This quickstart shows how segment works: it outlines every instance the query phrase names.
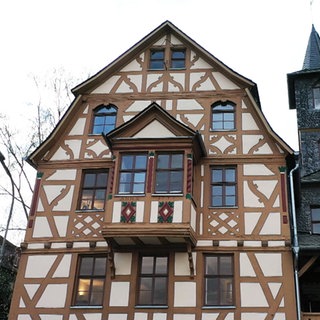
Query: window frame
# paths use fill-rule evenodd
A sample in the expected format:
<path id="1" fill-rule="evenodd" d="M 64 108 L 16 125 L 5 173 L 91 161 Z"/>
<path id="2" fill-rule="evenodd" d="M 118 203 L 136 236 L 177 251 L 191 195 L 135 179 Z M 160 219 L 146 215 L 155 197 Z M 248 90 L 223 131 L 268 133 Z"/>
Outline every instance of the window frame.
<path id="1" fill-rule="evenodd" d="M 182 70 L 186 68 L 186 48 L 176 47 L 175 48 L 171 48 L 170 53 L 170 69 L 177 70 Z M 183 53 L 183 57 L 174 57 L 174 54 L 179 52 Z M 183 62 L 183 66 L 174 66 L 175 63 L 180 63 Z"/>
<path id="2" fill-rule="evenodd" d="M 235 305 L 235 279 L 234 254 L 225 254 L 223 253 L 219 254 L 205 253 L 204 258 L 203 285 L 203 307 L 230 307 Z M 223 303 L 223 289 L 222 291 L 223 281 L 219 281 L 224 279 L 225 280 L 229 280 L 229 285 L 231 282 L 230 298 L 231 299 L 230 303 Z M 208 285 L 210 279 L 212 280 L 217 279 L 218 281 L 214 287 L 216 289 L 217 299 L 216 303 L 210 302 L 209 299 L 209 294 L 213 292 L 209 292 Z M 213 273 L 211 274 L 207 272 L 208 268 L 207 262 L 208 258 L 216 258 L 217 260 L 216 270 L 216 274 Z M 221 260 L 224 258 L 230 258 L 230 266 L 231 272 L 228 274 L 220 271 L 223 269 L 221 265 L 222 265 Z M 225 295 L 224 299 L 227 300 L 227 298 Z M 228 284 L 228 282 L 225 283 Z"/>
<path id="3" fill-rule="evenodd" d="M 165 68 L 165 48 L 151 48 L 149 54 L 149 70 L 164 70 Z M 159 58 L 153 58 L 153 54 L 160 53 L 160 51 L 163 55 L 163 57 Z M 156 67 L 157 64 L 161 64 L 163 66 L 161 67 Z"/>
<path id="4" fill-rule="evenodd" d="M 233 101 L 229 101 L 221 102 L 223 101 L 219 101 L 214 103 L 211 105 L 211 122 L 210 127 L 212 131 L 232 131 L 236 130 L 236 105 Z M 231 113 L 233 117 L 232 121 L 227 119 L 226 119 L 228 114 L 229 116 Z M 221 115 L 222 120 L 215 120 L 214 117 L 220 115 Z M 228 128 L 227 125 L 228 123 L 232 123 L 232 128 Z M 221 123 L 221 126 L 217 127 L 214 124 L 217 123 Z M 229 110 L 228 107 L 232 107 Z"/>
<path id="5" fill-rule="evenodd" d="M 148 156 L 147 152 L 143 152 L 139 153 L 124 153 L 120 154 L 118 182 L 118 194 L 121 195 L 142 195 L 146 193 L 147 174 L 148 166 Z M 122 166 L 124 157 L 134 157 L 134 162 L 133 160 L 134 167 L 130 169 L 122 169 Z M 138 168 L 135 166 L 137 163 L 137 157 L 139 157 L 140 156 L 144 156 L 145 158 L 145 167 L 143 168 Z M 138 174 L 142 174 L 140 173 L 144 173 L 144 179 L 143 183 L 139 182 L 135 182 L 135 175 Z M 121 182 L 121 178 L 122 174 L 130 174 L 131 178 L 129 182 Z M 134 192 L 134 187 L 143 184 L 143 191 L 139 192 Z M 129 192 L 121 191 L 121 185 L 129 185 Z"/>
<path id="6" fill-rule="evenodd" d="M 93 116 L 91 130 L 91 134 L 93 135 L 97 135 L 106 134 L 113 130 L 116 126 L 118 109 L 114 104 L 102 104 L 98 106 L 93 110 Z M 107 120 L 108 118 L 112 118 L 114 120 L 109 124 Z M 102 119 L 102 122 L 100 124 L 95 122 L 99 119 Z M 96 128 L 100 128 L 100 126 L 103 130 L 102 131 L 96 130 Z M 110 110 L 107 112 L 103 112 L 103 109 Z M 113 127 L 107 130 L 106 129 L 107 127 Z"/>
<path id="7" fill-rule="evenodd" d="M 320 205 L 314 205 L 310 206 L 310 216 L 311 230 L 312 234 L 320 234 L 320 211 Z M 319 211 L 317 214 L 319 215 L 319 217 L 316 219 L 314 219 L 314 217 L 313 211 L 315 211 L 315 210 Z M 318 226 L 319 231 L 315 231 L 314 227 L 317 226 Z M 314 212 L 315 213 L 317 212 Z"/>
<path id="8" fill-rule="evenodd" d="M 79 193 L 79 197 L 78 201 L 77 210 L 86 211 L 102 211 L 105 209 L 107 198 L 107 194 L 109 181 L 109 170 L 107 169 L 85 169 L 82 173 L 82 179 Z M 102 199 L 97 198 L 97 192 L 103 190 L 104 190 L 104 193 L 103 204 L 102 208 L 98 208 L 94 206 L 97 201 Z M 86 178 L 87 175 L 91 175 L 94 174 L 95 176 L 94 181 L 94 185 L 92 186 L 85 186 L 85 182 Z M 84 194 L 85 191 L 89 191 L 91 190 L 92 191 L 91 202 L 91 204 L 85 208 L 83 203 L 86 201 L 89 201 L 89 196 L 85 197 Z M 101 186 L 97 183 L 99 174 L 106 174 L 106 181 L 105 185 L 101 185 Z"/>
<path id="9" fill-rule="evenodd" d="M 105 299 L 107 271 L 107 266 L 108 260 L 106 254 L 100 254 L 98 255 L 79 255 L 77 263 L 77 270 L 75 276 L 75 280 L 73 298 L 73 306 L 91 306 L 89 307 L 98 306 L 102 306 Z M 81 284 L 81 280 L 89 280 L 88 295 L 87 300 L 83 302 L 80 300 L 78 300 L 81 295 L 82 290 L 79 290 Z M 92 257 L 93 261 L 90 274 L 81 274 L 84 259 L 91 259 Z M 97 260 L 102 258 L 105 260 L 103 268 L 104 268 L 104 272 L 100 274 L 95 274 L 95 268 L 97 265 Z M 97 280 L 102 281 L 102 290 L 94 290 L 94 282 Z M 93 303 L 92 301 L 95 293 L 100 293 L 100 297 L 98 303 Z"/>
<path id="10" fill-rule="evenodd" d="M 160 254 L 156 255 L 152 254 L 141 254 L 139 257 L 138 271 L 137 282 L 138 283 L 136 291 L 136 306 L 141 307 L 141 306 L 156 307 L 156 306 L 160 307 L 164 307 L 168 306 L 168 300 L 169 278 L 169 263 L 170 259 L 169 254 Z M 142 279 L 151 279 L 151 289 L 145 292 L 151 292 L 148 296 L 150 298 L 150 302 L 143 301 L 141 295 Z M 156 280 L 161 278 L 165 278 L 165 288 L 160 292 L 162 297 L 164 296 L 164 302 L 162 303 L 155 301 L 157 292 L 155 287 L 156 285 Z M 143 265 L 143 258 L 153 258 L 152 273 L 142 272 Z M 166 258 L 166 272 L 162 273 L 156 273 L 157 264 L 156 266 L 157 259 L 161 258 Z"/>
<path id="11" fill-rule="evenodd" d="M 210 178 L 211 176 L 210 183 L 210 207 L 217 208 L 221 207 L 222 208 L 230 208 L 237 207 L 237 203 L 238 199 L 237 192 L 238 179 L 237 174 L 237 167 L 232 165 L 227 165 L 229 166 L 211 166 L 210 169 Z M 216 170 L 221 170 L 222 174 L 221 173 L 222 179 L 220 180 L 214 181 L 213 175 L 213 171 Z M 226 171 L 228 170 L 234 170 L 234 181 L 229 181 L 226 177 Z M 221 194 L 214 196 L 214 187 L 221 187 Z M 234 199 L 234 204 L 230 205 L 227 204 L 227 198 L 229 197 L 233 197 Z M 217 197 L 221 197 L 221 204 L 217 205 L 214 204 L 214 198 L 219 198 Z M 227 188 L 229 187 L 234 187 L 234 194 L 232 194 L 228 195 Z"/>
<path id="12" fill-rule="evenodd" d="M 181 152 L 162 152 L 156 153 L 155 165 L 154 172 L 154 194 L 160 195 L 163 194 L 167 195 L 168 194 L 172 195 L 183 194 L 184 192 L 184 179 L 185 169 L 184 158 L 184 153 L 183 151 Z M 169 176 L 167 180 L 166 189 L 165 191 L 158 191 L 158 174 L 163 175 L 160 174 L 164 174 L 166 173 L 170 174 L 169 175 Z M 175 173 L 179 173 L 177 172 L 181 173 L 182 178 L 180 182 L 180 190 L 175 191 L 171 189 L 173 188 L 172 184 L 172 176 L 171 174 Z M 159 156 L 169 156 L 170 166 L 169 166 L 165 168 L 159 168 L 158 165 Z M 183 158 L 181 162 L 182 166 L 178 168 L 172 167 L 172 157 L 175 155 L 179 155 Z"/>

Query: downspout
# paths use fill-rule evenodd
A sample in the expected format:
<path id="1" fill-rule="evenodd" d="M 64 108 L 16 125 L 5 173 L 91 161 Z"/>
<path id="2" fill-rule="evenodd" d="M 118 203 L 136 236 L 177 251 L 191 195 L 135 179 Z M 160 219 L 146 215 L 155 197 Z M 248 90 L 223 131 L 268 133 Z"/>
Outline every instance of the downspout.
<path id="1" fill-rule="evenodd" d="M 291 170 L 289 174 L 290 181 L 290 185 L 291 207 L 292 218 L 293 228 L 293 246 L 292 248 L 294 256 L 294 276 L 296 301 L 297 317 L 298 320 L 301 320 L 301 306 L 300 297 L 299 282 L 298 267 L 299 247 L 297 231 L 297 223 L 296 218 L 295 199 L 294 193 L 293 176 L 293 172 L 297 170 L 299 168 L 299 164 L 297 163 L 295 167 Z"/>

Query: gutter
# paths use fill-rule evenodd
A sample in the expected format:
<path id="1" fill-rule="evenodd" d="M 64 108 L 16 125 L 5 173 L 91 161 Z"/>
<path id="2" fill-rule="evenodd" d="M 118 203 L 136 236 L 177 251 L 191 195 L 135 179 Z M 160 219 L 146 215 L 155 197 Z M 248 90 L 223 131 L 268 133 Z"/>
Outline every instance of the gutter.
<path id="1" fill-rule="evenodd" d="M 297 162 L 296 165 L 289 173 L 290 185 L 291 211 L 292 215 L 293 231 L 293 244 L 292 248 L 294 256 L 294 278 L 295 288 L 296 304 L 297 320 L 301 320 L 301 305 L 300 296 L 299 283 L 298 266 L 299 250 L 300 250 L 298 241 L 297 228 L 296 212 L 295 205 L 294 187 L 293 182 L 293 172 L 297 170 L 299 168 L 299 164 Z"/>

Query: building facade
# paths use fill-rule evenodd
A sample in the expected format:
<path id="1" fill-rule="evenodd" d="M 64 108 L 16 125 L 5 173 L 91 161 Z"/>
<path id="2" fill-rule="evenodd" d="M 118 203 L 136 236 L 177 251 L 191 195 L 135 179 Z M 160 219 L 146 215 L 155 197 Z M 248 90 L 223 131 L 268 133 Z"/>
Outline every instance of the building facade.
<path id="1" fill-rule="evenodd" d="M 318 34 L 313 25 L 311 32 L 306 52 L 302 70 L 288 74 L 288 86 L 290 109 L 296 109 L 300 152 L 297 162 L 298 166 L 294 173 L 295 183 L 295 202 L 292 206 L 295 208 L 296 220 L 296 240 L 293 244 L 296 254 L 296 268 L 298 273 L 299 295 L 302 314 L 304 319 L 320 319 L 320 261 L 319 257 L 320 253 L 320 39 Z"/>
<path id="2" fill-rule="evenodd" d="M 229 68 L 185 34 L 169 21 L 165 21 L 117 59 L 86 81 L 73 89 L 75 100 L 50 136 L 27 160 L 38 172 L 34 195 L 9 319 L 28 320 L 209 320 L 296 319 L 293 273 L 287 194 L 287 163 L 294 152 L 271 129 L 261 110 L 256 84 Z"/>

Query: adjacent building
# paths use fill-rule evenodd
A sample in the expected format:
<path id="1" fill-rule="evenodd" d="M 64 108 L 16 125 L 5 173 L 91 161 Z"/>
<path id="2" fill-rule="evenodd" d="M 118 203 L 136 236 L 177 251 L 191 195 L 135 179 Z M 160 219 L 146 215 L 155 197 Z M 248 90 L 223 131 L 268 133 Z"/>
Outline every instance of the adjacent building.
<path id="1" fill-rule="evenodd" d="M 37 179 L 10 315 L 10 320 L 223 320 L 296 319 L 296 306 L 288 205 L 287 167 L 294 151 L 275 134 L 262 113 L 256 84 L 228 67 L 170 22 L 166 21 L 88 80 L 73 89 L 74 101 L 49 137 L 29 156 L 28 161 L 37 171 Z"/>
<path id="2" fill-rule="evenodd" d="M 295 178 L 295 189 L 293 206 L 296 218 L 293 246 L 296 258 L 296 267 L 299 296 L 303 319 L 320 319 L 320 206 L 320 39 L 318 34 L 313 25 L 311 32 L 303 64 L 302 70 L 288 74 L 288 87 L 290 108 L 296 110 L 297 114 L 299 145 L 300 151 L 296 169 L 292 173 L 292 177 Z"/>

